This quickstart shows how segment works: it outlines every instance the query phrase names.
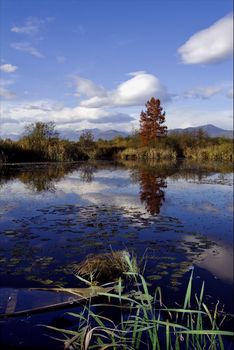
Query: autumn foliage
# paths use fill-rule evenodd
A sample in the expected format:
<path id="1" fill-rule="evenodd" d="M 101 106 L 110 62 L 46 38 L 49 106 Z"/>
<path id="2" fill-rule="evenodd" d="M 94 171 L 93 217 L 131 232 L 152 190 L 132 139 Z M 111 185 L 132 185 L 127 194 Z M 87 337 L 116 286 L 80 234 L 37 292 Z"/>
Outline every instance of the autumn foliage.
<path id="1" fill-rule="evenodd" d="M 163 109 L 160 104 L 160 100 L 153 97 L 146 103 L 146 111 L 142 111 L 140 117 L 140 136 L 142 144 L 146 146 L 150 145 L 154 145 L 155 141 L 160 137 L 165 136 L 167 132 L 167 127 L 162 125 L 165 121 L 165 112 L 163 112 Z"/>

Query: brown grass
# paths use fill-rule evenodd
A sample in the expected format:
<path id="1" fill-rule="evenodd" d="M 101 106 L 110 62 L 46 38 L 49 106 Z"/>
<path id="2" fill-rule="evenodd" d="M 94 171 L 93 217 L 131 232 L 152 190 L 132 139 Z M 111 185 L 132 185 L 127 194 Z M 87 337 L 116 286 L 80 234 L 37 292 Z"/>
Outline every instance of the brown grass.
<path id="1" fill-rule="evenodd" d="M 92 280 L 99 282 L 110 282 L 117 279 L 119 277 L 125 272 L 129 271 L 129 268 L 126 257 L 130 258 L 130 254 L 126 250 L 114 251 L 110 253 L 96 254 L 91 254 L 86 257 L 87 258 L 78 264 L 73 265 L 73 271 L 76 275 L 86 277 L 92 276 Z"/>

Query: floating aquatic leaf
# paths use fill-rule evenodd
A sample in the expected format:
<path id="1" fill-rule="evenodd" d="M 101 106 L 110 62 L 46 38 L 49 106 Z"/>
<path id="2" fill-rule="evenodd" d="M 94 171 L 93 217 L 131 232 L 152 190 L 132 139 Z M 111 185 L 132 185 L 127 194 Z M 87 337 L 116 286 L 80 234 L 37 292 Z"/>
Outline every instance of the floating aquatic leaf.
<path id="1" fill-rule="evenodd" d="M 53 283 L 53 280 L 49 279 L 45 280 L 37 280 L 44 285 L 49 285 Z"/>
<path id="2" fill-rule="evenodd" d="M 7 230 L 3 233 L 7 236 L 10 237 L 12 236 L 13 238 L 16 234 L 16 232 L 12 230 Z"/>
<path id="3" fill-rule="evenodd" d="M 162 276 L 160 275 L 149 275 L 151 276 L 147 276 L 147 279 L 154 281 L 159 280 L 163 279 L 162 278 Z"/>

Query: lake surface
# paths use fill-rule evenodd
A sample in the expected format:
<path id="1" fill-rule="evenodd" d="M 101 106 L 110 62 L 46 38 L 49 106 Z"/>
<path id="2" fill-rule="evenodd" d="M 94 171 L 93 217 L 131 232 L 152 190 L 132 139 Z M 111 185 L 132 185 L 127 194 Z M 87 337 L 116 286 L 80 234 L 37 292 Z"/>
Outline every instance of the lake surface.
<path id="1" fill-rule="evenodd" d="M 128 249 L 140 258 L 145 255 L 147 259 L 145 274 L 151 288 L 162 286 L 165 303 L 173 305 L 182 301 L 185 288 L 192 268 L 194 269 L 194 287 L 196 292 L 205 280 L 205 301 L 212 306 L 218 299 L 227 312 L 233 312 L 233 198 L 233 181 L 232 168 L 222 164 L 200 164 L 186 162 L 168 163 L 133 163 L 90 162 L 71 164 L 38 164 L 8 165 L 1 168 L 0 185 L 0 288 L 23 288 L 53 286 L 76 287 L 82 285 L 71 272 L 71 266 L 82 261 L 90 253 L 98 254 L 116 250 Z M 38 323 L 47 323 L 48 315 L 47 319 L 42 316 L 34 319 L 1 321 L 0 343 L 10 348 L 31 349 L 30 339 L 44 333 L 33 326 Z M 63 311 L 55 312 L 56 321 L 63 317 Z M 41 338 L 38 347 L 48 343 L 48 337 L 44 342 Z M 54 346 L 51 342 L 50 349 Z"/>

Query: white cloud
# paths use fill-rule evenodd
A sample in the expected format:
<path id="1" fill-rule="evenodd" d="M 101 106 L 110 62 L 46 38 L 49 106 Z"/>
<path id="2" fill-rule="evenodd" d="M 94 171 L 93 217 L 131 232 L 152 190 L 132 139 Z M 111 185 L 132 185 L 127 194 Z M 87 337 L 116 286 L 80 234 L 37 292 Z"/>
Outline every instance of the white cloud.
<path id="1" fill-rule="evenodd" d="M 213 25 L 205 29 L 198 32 L 191 36 L 187 42 L 178 49 L 178 52 L 181 56 L 183 64 L 193 64 L 212 63 L 219 62 L 223 61 L 233 54 L 233 15 L 229 14 L 213 24 Z"/>
<path id="2" fill-rule="evenodd" d="M 4 86 L 0 86 L 0 97 L 4 99 L 9 100 L 13 99 L 17 96 L 15 94 L 8 89 L 3 87 Z"/>
<path id="3" fill-rule="evenodd" d="M 11 47 L 17 50 L 25 52 L 38 58 L 43 58 L 44 56 L 43 54 L 39 52 L 36 48 L 29 43 L 27 42 L 16 42 L 11 44 Z"/>
<path id="4" fill-rule="evenodd" d="M 234 95 L 233 87 L 231 87 L 231 89 L 230 87 L 226 93 L 226 96 L 231 99 L 233 99 Z"/>
<path id="5" fill-rule="evenodd" d="M 100 90 L 94 96 L 94 92 L 91 88 L 91 98 L 81 101 L 81 106 L 86 107 L 92 108 L 105 107 L 139 106 L 145 104 L 147 100 L 154 96 L 160 99 L 165 102 L 169 100 L 171 96 L 168 93 L 166 88 L 162 85 L 157 77 L 151 74 L 149 74 L 143 71 L 138 72 L 130 73 L 131 78 L 124 82 L 118 85 L 116 89 L 112 91 L 108 91 Z"/>
<path id="6" fill-rule="evenodd" d="M 19 102 L 6 101 L 1 103 L 1 115 L 4 115 L 4 120 L 1 120 L 1 137 L 9 137 L 11 133 L 20 135 L 23 131 L 24 126 L 35 121 L 54 121 L 59 132 L 64 130 L 71 131 L 81 130 L 87 128 L 99 128 L 107 130 L 112 128 L 131 132 L 132 127 L 139 127 L 139 110 L 133 115 L 113 109 L 91 108 L 78 106 L 74 107 L 67 107 L 56 101 L 48 100 L 38 100 L 36 101 L 25 102 L 17 103 Z M 206 124 L 212 124 L 227 129 L 232 129 L 232 110 L 216 109 L 205 110 L 201 108 L 191 108 L 191 106 L 187 106 L 183 108 L 172 104 L 166 109 L 166 124 L 170 129 L 175 128 L 183 128 L 193 126 L 198 126 Z M 13 98 L 9 94 L 8 97 Z"/>
<path id="7" fill-rule="evenodd" d="M 3 101 L 1 101 L 1 100 L 11 100 L 15 98 L 16 96 L 16 94 L 10 90 L 9 89 L 8 87 L 15 83 L 14 79 L 2 79 L 1 77 L 0 82 L 0 100 L 1 102 L 0 105 L 1 112 L 2 112 L 3 105 Z M 1 113 L 1 114 L 2 116 L 5 114 Z M 2 119 L 1 117 L 1 121 L 2 123 Z"/>
<path id="8" fill-rule="evenodd" d="M 218 108 L 206 110 L 202 109 L 194 108 L 187 106 L 183 108 L 181 107 L 170 106 L 167 110 L 166 117 L 166 123 L 169 129 L 179 128 L 194 127 L 203 125 L 208 124 L 212 124 L 221 128 L 226 129 L 233 129 L 233 113 L 232 109 L 218 109 Z"/>
<path id="9" fill-rule="evenodd" d="M 223 95 L 229 98 L 233 98 L 233 90 L 232 83 L 230 82 L 222 83 L 211 86 L 199 87 L 196 87 L 185 92 L 183 96 L 185 98 L 202 99 L 204 100 L 209 99 L 218 94 Z M 179 97 L 178 94 L 177 97 Z"/>
<path id="10" fill-rule="evenodd" d="M 75 81 L 76 95 L 86 97 L 80 103 L 73 107 L 67 107 L 56 101 L 50 100 L 46 100 L 26 101 L 4 104 L 2 108 L 5 119 L 1 134 L 9 134 L 4 125 L 11 123 L 11 130 L 14 130 L 15 124 L 18 123 L 17 131 L 19 135 L 26 124 L 37 121 L 54 121 L 59 129 L 74 130 L 79 129 L 100 127 L 106 129 L 116 128 L 120 130 L 131 131 L 134 126 L 138 126 L 139 112 L 137 107 L 133 108 L 132 106 L 144 105 L 151 96 L 164 97 L 168 99 L 169 95 L 155 76 L 144 72 L 135 72 L 130 74 L 130 79 L 118 85 L 114 91 L 106 91 L 103 87 L 96 84 L 92 81 L 81 77 L 75 77 Z M 86 102 L 92 99 L 101 99 L 101 102 L 97 107 Z M 4 90 L 4 96 L 9 98 L 13 97 Z M 105 98 L 108 100 L 106 104 L 102 102 Z"/>
<path id="11" fill-rule="evenodd" d="M 93 81 L 78 76 L 75 77 L 76 89 L 76 96 L 81 96 L 92 97 L 96 96 L 101 97 L 106 95 L 106 92 L 104 88 L 95 84 Z"/>
<path id="12" fill-rule="evenodd" d="M 3 64 L 1 65 L 0 66 L 0 70 L 6 73 L 11 73 L 15 72 L 18 68 L 18 67 L 11 64 Z"/>
<path id="13" fill-rule="evenodd" d="M 119 85 L 114 93 L 114 98 L 115 104 L 120 105 L 141 105 L 145 103 L 150 97 L 154 96 L 163 100 L 168 99 L 168 95 L 165 87 L 163 87 L 158 78 L 152 74 L 148 74 L 144 72 L 137 72 L 133 73 L 129 73 L 132 78 L 123 83 Z"/>
<path id="14" fill-rule="evenodd" d="M 129 122 L 134 118 L 125 113 L 121 113 L 116 111 L 109 111 L 98 108 L 88 108 L 79 106 L 75 107 L 66 107 L 56 101 L 44 100 L 40 100 L 38 101 L 26 102 L 3 105 L 2 108 L 2 113 L 5 117 L 5 123 L 17 122 L 22 127 L 19 127 L 19 133 L 21 128 L 26 124 L 40 120 L 45 122 L 49 121 L 53 121 L 60 127 L 67 127 L 73 130 L 77 128 L 95 127 L 101 124 L 111 124 L 115 123 L 122 124 Z"/>
<path id="15" fill-rule="evenodd" d="M 0 86 L 7 86 L 11 85 L 15 83 L 15 80 L 11 79 L 0 79 Z"/>
<path id="16" fill-rule="evenodd" d="M 74 131 L 88 128 L 115 129 L 129 131 L 139 127 L 139 118 L 140 112 L 147 100 L 152 96 L 158 97 L 164 102 L 170 99 L 171 95 L 167 91 L 162 85 L 156 76 L 143 72 L 138 72 L 130 73 L 127 80 L 117 85 L 115 89 L 111 91 L 106 90 L 92 81 L 81 77 L 75 77 L 75 83 L 76 93 L 80 98 L 81 102 L 74 106 L 66 106 L 57 101 L 46 99 L 31 101 L 5 101 L 1 107 L 4 120 L 1 125 L 1 133 L 4 137 L 11 132 L 20 134 L 26 124 L 38 121 L 53 121 L 56 123 L 58 130 Z M 175 101 L 166 107 L 166 125 L 170 128 L 175 128 L 213 124 L 228 129 L 232 129 L 232 110 L 217 108 L 207 109 L 203 103 L 203 107 L 199 108 L 195 101 L 195 107 L 191 107 L 190 103 L 183 107 L 180 106 L 181 101 Z M 231 82 L 224 82 L 224 83 L 206 87 L 199 87 L 192 89 L 184 94 L 183 97 L 207 99 L 219 93 L 226 96 L 229 91 L 231 86 Z M 5 81 L 1 84 L 2 88 L 1 92 L 5 99 L 9 100 L 15 97 L 13 93 L 8 90 L 8 85 L 12 84 L 12 81 Z M 183 99 L 183 105 L 185 105 L 185 100 Z"/>
<path id="17" fill-rule="evenodd" d="M 28 35 L 36 34 L 37 33 L 42 29 L 46 22 L 49 22 L 53 19 L 49 17 L 42 19 L 35 17 L 30 17 L 28 18 L 27 18 L 24 24 L 20 26 L 14 26 L 11 28 L 11 32 L 18 33 L 20 33 Z"/>
<path id="18" fill-rule="evenodd" d="M 214 96 L 223 91 L 223 87 L 221 86 L 210 86 L 206 87 L 201 87 L 195 88 L 190 90 L 185 93 L 184 97 L 189 98 L 208 99 Z"/>

